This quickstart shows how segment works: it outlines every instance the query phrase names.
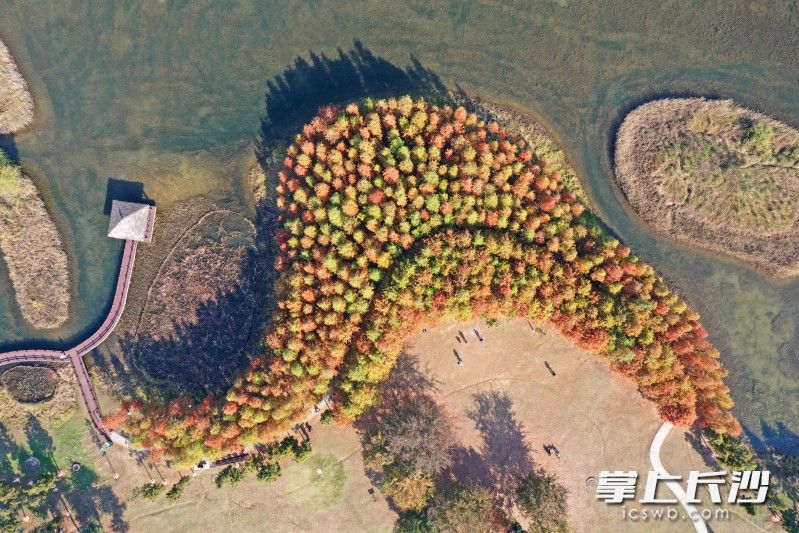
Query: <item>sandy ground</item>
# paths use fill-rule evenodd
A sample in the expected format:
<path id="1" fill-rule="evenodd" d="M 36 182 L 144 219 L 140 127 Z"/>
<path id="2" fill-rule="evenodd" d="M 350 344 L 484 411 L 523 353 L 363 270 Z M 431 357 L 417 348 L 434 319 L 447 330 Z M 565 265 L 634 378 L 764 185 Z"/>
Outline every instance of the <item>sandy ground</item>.
<path id="1" fill-rule="evenodd" d="M 487 449 L 501 447 L 503 443 L 489 442 L 477 428 L 474 414 L 478 400 L 489 394 L 510 400 L 510 415 L 506 420 L 518 425 L 536 463 L 555 473 L 569 490 L 570 519 L 578 531 L 694 531 L 689 522 L 636 522 L 622 519 L 622 506 L 609 504 L 596 499 L 594 487 L 589 484 L 589 477 L 597 478 L 602 470 L 636 470 L 640 473 L 637 498 L 643 497 L 646 473 L 651 469 L 648 458 L 649 443 L 661 423 L 653 405 L 641 397 L 631 382 L 613 373 L 596 357 L 582 350 L 547 326 L 541 326 L 543 333 L 536 333 L 525 320 L 501 320 L 494 328 L 481 323 L 447 325 L 417 335 L 408 341 L 408 353 L 415 355 L 436 381 L 442 398 L 455 415 L 464 447 L 471 448 L 471 455 L 505 456 L 506 464 L 513 463 L 521 445 L 510 441 L 499 452 Z M 662 454 L 663 463 L 671 473 L 685 475 L 689 470 L 713 471 L 687 440 L 685 432 L 675 429 L 666 440 Z M 756 525 L 733 516 L 727 521 L 710 521 L 715 532 L 757 530 L 768 524 L 761 519 Z M 554 444 L 562 454 L 559 460 L 543 451 L 544 444 Z M 626 508 L 661 509 L 666 506 L 643 506 L 629 499 Z M 465 334 L 468 344 L 455 340 L 459 330 Z M 453 350 L 457 350 L 465 363 L 458 367 Z M 665 485 L 657 494 L 662 498 L 671 497 Z M 485 340 L 481 343 L 471 329 L 476 328 Z M 544 362 L 549 363 L 557 375 L 552 377 Z"/>

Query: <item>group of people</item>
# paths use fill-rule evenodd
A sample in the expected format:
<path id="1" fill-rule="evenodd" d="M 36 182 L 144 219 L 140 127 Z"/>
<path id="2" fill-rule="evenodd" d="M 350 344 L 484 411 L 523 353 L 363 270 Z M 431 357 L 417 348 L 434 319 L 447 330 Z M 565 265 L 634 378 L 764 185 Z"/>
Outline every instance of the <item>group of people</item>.
<path id="1" fill-rule="evenodd" d="M 468 344 L 468 340 L 462 330 L 459 330 L 456 339 L 458 343 Z M 464 363 L 462 358 L 456 349 L 453 349 L 454 355 L 458 366 L 463 366 Z M 472 328 L 473 332 L 477 338 L 482 344 L 485 340 L 476 328 Z"/>

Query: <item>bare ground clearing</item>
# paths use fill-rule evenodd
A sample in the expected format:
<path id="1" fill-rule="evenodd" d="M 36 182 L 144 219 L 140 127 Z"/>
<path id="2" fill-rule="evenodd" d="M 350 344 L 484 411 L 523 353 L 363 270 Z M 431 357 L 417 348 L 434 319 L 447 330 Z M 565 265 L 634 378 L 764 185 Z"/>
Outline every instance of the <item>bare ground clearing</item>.
<path id="1" fill-rule="evenodd" d="M 608 369 L 604 363 L 564 338 L 553 328 L 519 319 L 510 320 L 500 319 L 497 326 L 489 327 L 482 321 L 466 324 L 450 324 L 419 334 L 408 341 L 407 352 L 417 357 L 435 381 L 441 397 L 456 418 L 463 447 L 464 475 L 493 475 L 513 464 L 526 447 L 530 449 L 535 462 L 555 474 L 569 490 L 570 519 L 578 531 L 693 531 L 689 521 L 681 524 L 663 522 L 638 523 L 622 520 L 622 507 L 598 501 L 587 479 L 598 477 L 601 470 L 636 470 L 641 473 L 638 484 L 637 498 L 643 497 L 646 473 L 651 469 L 648 458 L 649 444 L 661 422 L 652 404 L 642 398 L 633 385 Z M 664 444 L 663 463 L 670 473 L 684 475 L 690 470 L 709 471 L 713 470 L 687 441 L 685 432 L 675 428 Z M 486 398 L 507 398 L 497 403 L 492 419 L 505 421 L 491 437 L 478 428 L 487 426 L 481 421 L 480 410 L 485 411 Z M 736 515 L 727 522 L 710 523 L 716 532 L 741 531 L 743 511 L 730 509 Z M 554 443 L 562 457 L 548 456 L 542 447 Z M 657 509 L 663 506 L 644 506 L 632 501 L 627 507 Z M 457 342 L 458 331 L 463 331 L 469 343 Z M 672 497 L 664 485 L 658 492 L 659 497 Z M 453 349 L 463 358 L 463 365 L 458 367 Z M 763 516 L 759 517 L 758 526 L 769 527 Z M 548 362 L 557 375 L 553 377 L 544 364 Z M 474 327 L 485 340 L 481 343 L 473 331 Z M 508 431 L 508 426 L 515 426 L 519 431 Z M 533 331 L 540 326 L 542 333 Z"/>

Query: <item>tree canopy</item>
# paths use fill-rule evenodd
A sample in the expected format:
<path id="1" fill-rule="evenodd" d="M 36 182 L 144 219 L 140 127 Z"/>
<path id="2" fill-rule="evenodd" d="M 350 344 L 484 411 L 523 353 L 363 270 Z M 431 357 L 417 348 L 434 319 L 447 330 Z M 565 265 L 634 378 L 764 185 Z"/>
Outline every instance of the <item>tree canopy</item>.
<path id="1" fill-rule="evenodd" d="M 740 427 L 729 411 L 733 403 L 722 379 L 726 374 L 696 312 L 667 288 L 663 279 L 599 226 L 561 179 L 525 142 L 460 107 L 440 106 L 406 96 L 400 98 L 324 107 L 287 149 L 273 199 L 279 214 L 276 308 L 262 351 L 228 392 L 196 403 L 180 397 L 167 405 L 127 403 L 123 409 L 132 413 L 123 423 L 135 446 L 161 451 L 183 465 L 241 449 L 246 444 L 271 441 L 305 415 L 331 389 L 338 416 L 353 419 L 374 403 L 406 337 L 417 330 L 449 320 L 502 315 L 552 321 L 565 336 L 605 358 L 613 368 L 634 380 L 643 395 L 655 402 L 662 417 L 683 426 L 698 423 L 722 433 L 740 433 Z"/>
<path id="2" fill-rule="evenodd" d="M 556 478 L 542 470 L 532 471 L 520 480 L 516 492 L 516 503 L 525 517 L 529 519 L 533 527 L 533 531 L 545 532 L 568 531 L 567 514 L 567 489 L 557 482 Z"/>

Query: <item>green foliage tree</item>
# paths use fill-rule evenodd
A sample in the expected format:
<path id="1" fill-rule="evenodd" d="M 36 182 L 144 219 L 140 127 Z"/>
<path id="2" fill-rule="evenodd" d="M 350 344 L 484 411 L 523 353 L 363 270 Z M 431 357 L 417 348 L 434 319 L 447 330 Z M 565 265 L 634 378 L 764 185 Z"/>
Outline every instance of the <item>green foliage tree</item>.
<path id="1" fill-rule="evenodd" d="M 756 456 L 749 446 L 737 437 L 718 433 L 710 429 L 706 429 L 703 433 L 709 443 L 714 456 L 721 466 L 729 471 L 737 471 L 754 470 L 758 468 Z"/>
<path id="2" fill-rule="evenodd" d="M 786 510 L 781 513 L 782 517 L 781 525 L 787 533 L 799 533 L 799 513 L 795 508 Z"/>
<path id="3" fill-rule="evenodd" d="M 504 520 L 493 506 L 490 494 L 484 489 L 474 486 L 470 486 L 454 483 L 434 499 L 428 510 L 428 518 L 430 526 L 435 531 L 458 533 L 482 533 L 501 530 Z"/>
<path id="4" fill-rule="evenodd" d="M 426 510 L 421 511 L 412 511 L 401 513 L 394 526 L 394 531 L 397 533 L 432 533 L 435 531 L 430 524 Z"/>
<path id="5" fill-rule="evenodd" d="M 531 523 L 531 531 L 544 532 L 568 531 L 567 510 L 567 489 L 557 481 L 556 477 L 540 469 L 529 473 L 520 479 L 516 492 L 516 503 L 521 511 Z"/>
<path id="6" fill-rule="evenodd" d="M 103 533 L 104 529 L 98 522 L 90 521 L 81 528 L 81 533 Z"/>
<path id="7" fill-rule="evenodd" d="M 166 498 L 171 501 L 175 501 L 179 500 L 182 496 L 185 490 L 191 482 L 192 479 L 191 476 L 181 476 L 179 480 L 173 484 L 173 485 L 166 494 Z"/>
<path id="8" fill-rule="evenodd" d="M 231 486 L 235 486 L 241 483 L 245 479 L 249 469 L 243 466 L 228 465 L 217 474 L 214 479 L 217 487 L 220 488 L 226 484 L 230 484 Z"/>
<path id="9" fill-rule="evenodd" d="M 152 501 L 157 500 L 164 492 L 166 488 L 162 483 L 150 482 L 133 489 L 133 498 L 141 498 Z"/>
<path id="10" fill-rule="evenodd" d="M 0 528 L 10 531 L 15 531 L 20 522 L 19 515 L 26 509 L 40 509 L 45 503 L 47 499 L 56 487 L 58 479 L 53 473 L 45 473 L 37 478 L 16 483 L 12 481 L 0 481 Z"/>
<path id="11" fill-rule="evenodd" d="M 63 521 L 63 517 L 60 514 L 56 514 L 48 520 L 37 527 L 34 530 L 35 533 L 58 533 L 63 531 L 62 525 Z M 83 533 L 84 529 L 80 531 Z"/>
<path id="12" fill-rule="evenodd" d="M 278 463 L 266 462 L 267 463 L 262 463 L 257 466 L 257 478 L 261 481 L 267 482 L 271 482 L 275 481 L 280 478 L 281 472 L 281 468 Z"/>
<path id="13" fill-rule="evenodd" d="M 419 511 L 424 509 L 434 490 L 434 480 L 430 473 L 420 470 L 413 470 L 409 471 L 395 467 L 390 466 L 383 471 L 384 479 L 382 483 L 382 489 L 385 495 L 391 498 L 396 507 L 402 511 Z"/>
<path id="14" fill-rule="evenodd" d="M 267 449 L 266 454 L 269 458 L 275 461 L 282 459 L 291 458 L 300 463 L 307 458 L 312 451 L 312 447 L 309 441 L 300 442 L 297 438 L 292 436 L 285 438 L 277 444 L 270 445 Z"/>

